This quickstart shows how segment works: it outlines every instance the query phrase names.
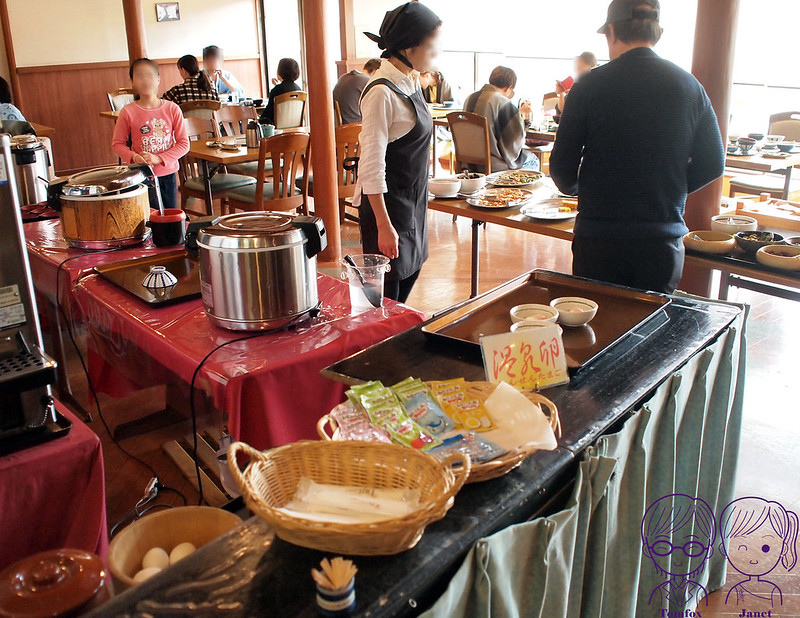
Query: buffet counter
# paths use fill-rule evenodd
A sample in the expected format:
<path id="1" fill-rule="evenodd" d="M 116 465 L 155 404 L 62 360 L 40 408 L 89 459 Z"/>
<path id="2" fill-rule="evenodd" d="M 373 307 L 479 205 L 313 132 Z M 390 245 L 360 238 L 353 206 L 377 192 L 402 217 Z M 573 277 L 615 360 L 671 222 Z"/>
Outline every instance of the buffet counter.
<path id="1" fill-rule="evenodd" d="M 570 384 L 545 391 L 559 407 L 564 436 L 554 451 L 538 451 L 503 478 L 465 486 L 445 518 L 429 526 L 417 547 L 396 556 L 356 558 L 356 616 L 416 615 L 436 603 L 432 616 L 465 616 L 468 603 L 485 603 L 490 596 L 494 615 L 506 615 L 512 605 L 523 608 L 521 615 L 575 615 L 570 606 L 585 588 L 588 601 L 618 615 L 633 615 L 652 582 L 652 568 L 642 561 L 638 527 L 646 501 L 680 490 L 700 495 L 715 508 L 731 499 L 740 432 L 743 379 L 743 312 L 737 307 L 676 297 L 664 310 L 664 319 L 638 330 L 574 376 Z M 278 540 L 264 522 L 254 517 L 168 571 L 117 597 L 95 615 L 121 614 L 136 615 L 195 608 L 238 616 L 264 615 L 316 616 L 314 585 L 309 571 L 325 555 Z M 388 385 L 411 375 L 430 381 L 462 376 L 471 381 L 485 378 L 479 352 L 431 342 L 417 326 L 327 368 L 324 375 L 349 383 L 378 378 Z M 710 592 L 724 581 L 724 560 L 714 555 L 704 582 Z M 639 590 L 621 590 L 616 581 L 640 581 Z"/>

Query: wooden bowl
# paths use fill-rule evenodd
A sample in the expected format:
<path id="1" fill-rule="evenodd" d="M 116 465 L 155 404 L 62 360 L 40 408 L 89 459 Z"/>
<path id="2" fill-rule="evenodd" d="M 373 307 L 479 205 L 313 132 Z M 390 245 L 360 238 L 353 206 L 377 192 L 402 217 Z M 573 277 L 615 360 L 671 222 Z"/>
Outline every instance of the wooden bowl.
<path id="1" fill-rule="evenodd" d="M 154 547 L 161 547 L 169 553 L 174 547 L 183 542 L 190 542 L 198 548 L 208 543 L 241 523 L 241 519 L 233 513 L 216 508 L 199 506 L 186 506 L 173 508 L 148 515 L 130 525 L 117 534 L 109 545 L 108 562 L 114 583 L 115 591 L 119 593 L 135 585 L 133 577 L 141 568 L 142 559 L 145 553 Z"/>
<path id="2" fill-rule="evenodd" d="M 772 245 L 760 248 L 756 254 L 756 258 L 758 262 L 766 266 L 783 270 L 792 271 L 800 271 L 800 246 L 792 245 Z"/>
<path id="3" fill-rule="evenodd" d="M 692 231 L 683 237 L 684 246 L 687 249 L 710 254 L 727 254 L 736 246 L 736 242 L 733 236 L 729 233 L 707 230 Z"/>

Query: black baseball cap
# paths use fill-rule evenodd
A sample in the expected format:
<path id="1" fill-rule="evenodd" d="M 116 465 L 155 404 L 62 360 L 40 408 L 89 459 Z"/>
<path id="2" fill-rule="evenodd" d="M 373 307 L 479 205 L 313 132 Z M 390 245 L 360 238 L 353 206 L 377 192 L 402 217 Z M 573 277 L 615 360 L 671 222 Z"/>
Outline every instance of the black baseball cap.
<path id="1" fill-rule="evenodd" d="M 606 22 L 597 32 L 600 34 L 605 34 L 608 25 L 618 22 L 628 21 L 634 19 L 636 9 L 644 5 L 650 5 L 654 10 L 656 22 L 660 16 L 660 5 L 659 0 L 613 0 L 609 5 Z"/>

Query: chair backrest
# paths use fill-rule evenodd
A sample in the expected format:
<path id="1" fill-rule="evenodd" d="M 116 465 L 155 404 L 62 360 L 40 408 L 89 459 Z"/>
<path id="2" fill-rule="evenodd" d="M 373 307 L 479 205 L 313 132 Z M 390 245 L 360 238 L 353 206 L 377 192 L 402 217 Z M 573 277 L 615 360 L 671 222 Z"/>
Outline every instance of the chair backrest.
<path id="1" fill-rule="evenodd" d="M 298 132 L 289 132 L 269 138 L 263 138 L 260 144 L 254 210 L 293 210 L 300 207 L 307 212 L 309 155 L 310 149 L 310 137 L 308 133 Z M 273 200 L 263 200 L 263 188 L 267 179 L 265 170 L 267 155 L 272 161 Z M 296 181 L 302 165 L 301 195 L 295 195 Z"/>
<path id="2" fill-rule="evenodd" d="M 784 135 L 787 140 L 794 141 L 800 141 L 800 112 L 784 112 L 770 116 L 769 134 L 776 135 Z"/>
<path id="3" fill-rule="evenodd" d="M 193 117 L 186 117 L 184 121 L 188 139 L 194 141 L 212 139 L 216 137 L 215 127 L 215 123 L 211 120 Z M 199 178 L 202 174 L 199 161 L 187 154 L 179 160 L 179 177 L 182 183 L 191 178 Z"/>
<path id="4" fill-rule="evenodd" d="M 190 117 L 201 118 L 207 120 L 213 120 L 213 112 L 220 109 L 221 104 L 218 100 L 206 99 L 198 99 L 196 100 L 188 101 L 180 104 L 179 106 L 183 112 L 184 117 Z"/>
<path id="5" fill-rule="evenodd" d="M 353 196 L 355 192 L 360 144 L 359 140 L 362 127 L 362 124 L 349 124 L 340 126 L 335 129 L 336 158 L 337 162 L 338 197 L 342 199 Z"/>
<path id="6" fill-rule="evenodd" d="M 112 111 L 119 111 L 126 105 L 134 101 L 135 96 L 132 88 L 124 87 L 107 92 L 107 96 L 111 110 Z"/>
<path id="7" fill-rule="evenodd" d="M 459 172 L 466 165 L 476 166 L 479 171 L 487 174 L 491 173 L 491 157 L 488 122 L 487 118 L 481 115 L 469 112 L 452 112 L 446 115 L 454 141 L 456 168 Z"/>
<path id="8" fill-rule="evenodd" d="M 247 122 L 252 119 L 258 119 L 254 106 L 234 105 L 227 106 L 223 106 L 218 110 L 213 112 L 215 122 L 218 126 L 221 135 L 230 136 L 239 135 L 243 135 L 246 130 Z"/>
<path id="9" fill-rule="evenodd" d="M 304 122 L 305 108 L 307 100 L 307 93 L 303 91 L 295 91 L 281 94 L 275 98 L 274 109 L 275 128 L 282 129 L 303 126 Z"/>
<path id="10" fill-rule="evenodd" d="M 559 101 L 558 93 L 554 92 L 544 94 L 542 104 L 545 113 L 550 111 L 554 111 Z"/>
<path id="11" fill-rule="evenodd" d="M 342 115 L 341 113 L 341 109 L 338 101 L 334 100 L 333 104 L 334 106 L 334 115 L 335 127 L 340 127 L 343 123 Z"/>

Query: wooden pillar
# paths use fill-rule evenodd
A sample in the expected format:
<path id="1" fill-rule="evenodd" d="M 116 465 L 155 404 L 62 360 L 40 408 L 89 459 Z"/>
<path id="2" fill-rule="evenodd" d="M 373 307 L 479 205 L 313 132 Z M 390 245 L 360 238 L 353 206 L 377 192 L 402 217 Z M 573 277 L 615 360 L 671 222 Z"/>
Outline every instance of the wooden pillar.
<path id="1" fill-rule="evenodd" d="M 338 198 L 332 88 L 329 78 L 324 4 L 326 0 L 303 0 L 303 28 L 305 40 L 305 62 L 308 74 L 308 96 L 311 142 L 311 162 L 314 178 L 314 206 L 316 214 L 323 219 L 328 236 L 328 248 L 321 254 L 320 262 L 338 262 L 341 255 L 341 245 Z"/>
<path id="2" fill-rule="evenodd" d="M 740 0 L 698 0 L 698 4 L 693 56 L 692 72 L 705 88 L 717 116 L 724 145 L 727 140 L 733 73 L 735 42 Z M 720 178 L 703 189 L 689 196 L 687 201 L 685 219 L 690 230 L 708 229 L 711 217 L 719 213 L 724 179 Z M 697 294 L 708 295 L 710 288 L 710 274 L 709 270 L 686 266 L 680 288 Z"/>
<path id="3" fill-rule="evenodd" d="M 21 89 L 17 68 L 14 48 L 10 24 L 8 9 L 6 0 L 0 0 L 0 18 L 2 21 L 2 29 L 6 54 L 8 64 L 14 103 L 20 110 L 25 111 L 24 102 L 24 98 Z"/>
<path id="4" fill-rule="evenodd" d="M 338 73 L 340 77 L 348 71 L 348 60 L 356 57 L 355 29 L 354 18 L 353 0 L 339 0 L 340 34 L 341 62 L 337 62 Z"/>
<path id="5" fill-rule="evenodd" d="M 129 60 L 132 61 L 137 58 L 143 57 L 147 57 L 147 49 L 143 9 L 141 0 L 122 0 L 126 31 Z"/>

